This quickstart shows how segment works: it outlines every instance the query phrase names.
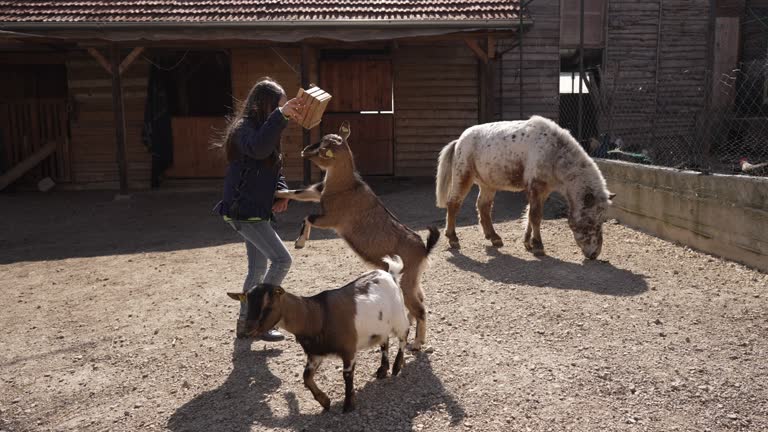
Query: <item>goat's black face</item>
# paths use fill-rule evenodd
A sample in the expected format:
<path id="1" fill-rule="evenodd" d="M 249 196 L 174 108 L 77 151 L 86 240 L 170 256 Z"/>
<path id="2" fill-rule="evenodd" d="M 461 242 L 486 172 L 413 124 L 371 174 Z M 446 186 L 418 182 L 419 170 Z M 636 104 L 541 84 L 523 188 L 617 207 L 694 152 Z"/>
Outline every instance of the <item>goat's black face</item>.
<path id="1" fill-rule="evenodd" d="M 254 287 L 245 294 L 228 294 L 230 297 L 246 303 L 247 312 L 246 319 L 246 332 L 249 334 L 260 334 L 274 327 L 280 320 L 282 316 L 280 308 L 280 298 L 284 294 L 284 290 L 280 287 L 265 284 L 261 284 Z"/>

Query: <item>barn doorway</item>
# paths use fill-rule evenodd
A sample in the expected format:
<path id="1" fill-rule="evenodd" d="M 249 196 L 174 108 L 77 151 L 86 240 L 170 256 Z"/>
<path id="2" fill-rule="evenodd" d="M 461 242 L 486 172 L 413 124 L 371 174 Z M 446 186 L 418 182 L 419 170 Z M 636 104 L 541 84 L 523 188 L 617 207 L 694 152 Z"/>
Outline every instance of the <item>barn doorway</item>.
<path id="1" fill-rule="evenodd" d="M 320 81 L 319 85 L 333 95 L 325 114 L 321 127 L 323 134 L 336 133 L 341 123 L 346 120 L 350 123 L 352 133 L 349 139 L 349 144 L 354 155 L 357 169 L 362 175 L 377 176 L 391 176 L 394 172 L 393 128 L 394 124 L 393 83 L 392 62 L 389 53 L 385 51 L 326 51 L 321 53 L 319 77 Z"/>
<path id="2" fill-rule="evenodd" d="M 19 165 L 28 158 L 46 151 L 53 143 L 54 151 L 40 163 L 27 171 L 23 178 L 30 183 L 49 176 L 58 183 L 71 181 L 71 165 L 69 143 L 69 132 L 66 67 L 63 63 L 46 63 L 45 54 L 40 54 L 37 64 L 3 64 L 0 68 L 0 175 Z"/>
<path id="3" fill-rule="evenodd" d="M 232 91 L 230 59 L 227 52 L 218 50 L 202 51 L 183 51 L 157 50 L 152 56 L 145 116 L 144 140 L 153 154 L 152 186 L 157 188 L 162 178 L 181 179 L 220 178 L 225 174 L 226 162 L 222 151 L 210 148 L 212 143 L 225 127 L 225 118 L 232 111 Z"/>

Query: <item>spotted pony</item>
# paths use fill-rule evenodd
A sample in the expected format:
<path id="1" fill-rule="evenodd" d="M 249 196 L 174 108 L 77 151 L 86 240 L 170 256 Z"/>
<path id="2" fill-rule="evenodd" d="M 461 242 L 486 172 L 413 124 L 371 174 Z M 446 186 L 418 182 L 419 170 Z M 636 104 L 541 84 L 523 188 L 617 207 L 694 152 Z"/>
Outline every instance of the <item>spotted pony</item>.
<path id="1" fill-rule="evenodd" d="M 476 203 L 480 221 L 485 237 L 496 247 L 503 247 L 503 241 L 493 228 L 491 214 L 494 197 L 497 191 L 525 191 L 528 200 L 527 225 L 524 240 L 525 249 L 537 255 L 545 254 L 540 232 L 544 203 L 551 192 L 557 191 L 566 197 L 568 204 L 568 221 L 576 242 L 587 259 L 596 259 L 601 252 L 603 243 L 602 226 L 613 195 L 608 191 L 605 181 L 598 167 L 569 132 L 550 120 L 534 115 L 529 120 L 496 122 L 473 126 L 464 131 L 460 137 L 443 148 L 439 156 L 436 184 L 437 207 L 447 208 L 446 235 L 452 248 L 460 247 L 455 230 L 456 215 L 463 201 L 473 184 L 478 184 L 480 192 Z"/>

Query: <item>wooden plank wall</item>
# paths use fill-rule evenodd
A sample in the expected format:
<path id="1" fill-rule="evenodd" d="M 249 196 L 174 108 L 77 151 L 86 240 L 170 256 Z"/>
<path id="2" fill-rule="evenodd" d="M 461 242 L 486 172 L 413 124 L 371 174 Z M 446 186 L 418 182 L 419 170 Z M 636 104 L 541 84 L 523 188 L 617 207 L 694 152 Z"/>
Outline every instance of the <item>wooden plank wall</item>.
<path id="1" fill-rule="evenodd" d="M 710 20 L 709 15 L 709 0 L 663 0 L 662 10 L 659 71 L 658 75 L 657 116 L 654 133 L 659 137 L 667 137 L 677 135 L 692 135 L 696 126 L 696 114 L 705 104 L 708 62 Z M 663 140 L 659 145 L 665 146 Z"/>
<path id="2" fill-rule="evenodd" d="M 692 135 L 695 129 L 695 111 L 703 106 L 706 70 L 708 66 L 709 0 L 654 0 L 639 2 L 632 0 L 611 0 L 608 7 L 607 41 L 604 89 L 611 94 L 612 103 L 609 121 L 604 115 L 599 120 L 602 130 L 611 129 L 613 134 L 620 137 L 631 151 L 648 148 L 656 137 L 675 135 Z"/>
<path id="3" fill-rule="evenodd" d="M 537 0 L 529 6 L 534 23 L 523 39 L 523 120 L 535 114 L 551 118 L 557 120 L 559 111 L 560 35 L 560 0 Z M 519 58 L 519 47 L 506 52 L 497 62 L 498 66 L 496 84 L 501 90 L 496 94 L 502 96 L 497 101 L 496 118 L 506 120 L 520 119 L 519 106 L 520 97 L 519 86 L 520 81 Z M 512 40 L 501 40 L 498 44 L 499 51 L 511 46 Z"/>
<path id="4" fill-rule="evenodd" d="M 393 54 L 395 77 L 394 81 L 395 129 L 395 176 L 432 176 L 435 172 L 438 152 L 450 141 L 458 138 L 467 127 L 478 124 L 478 62 L 471 50 L 461 41 L 440 44 L 420 45 L 400 45 Z"/>
<path id="5" fill-rule="evenodd" d="M 610 129 L 614 135 L 620 136 L 627 145 L 641 147 L 647 145 L 649 138 L 647 132 L 651 129 L 655 110 L 655 84 L 657 55 L 660 12 L 659 0 L 652 0 L 640 2 L 633 0 L 610 0 L 608 6 L 608 19 L 606 57 L 606 77 L 603 88 L 611 93 Z M 608 119 L 600 118 L 601 130 L 606 130 Z"/>
<path id="6" fill-rule="evenodd" d="M 762 24 L 749 13 L 749 9 L 759 17 L 764 18 L 768 13 L 768 0 L 746 0 L 745 4 L 746 8 L 743 15 L 742 23 L 742 39 L 741 41 L 742 61 L 748 62 L 760 59 L 764 59 L 768 53 L 768 39 L 765 34 L 768 33 Z"/>
<path id="7" fill-rule="evenodd" d="M 277 47 L 273 48 L 266 47 L 262 48 L 232 49 L 232 79 L 235 102 L 244 100 L 252 86 L 263 76 L 270 76 L 279 82 L 284 88 L 289 98 L 293 97 L 297 94 L 300 83 L 300 75 L 301 51 L 300 47 Z M 303 147 L 302 130 L 295 122 L 291 122 L 283 135 L 282 150 L 284 157 L 284 174 L 288 182 L 301 182 L 303 177 L 303 163 L 300 154 Z M 316 53 L 315 49 L 310 49 L 313 58 L 309 59 L 310 69 L 310 82 L 317 82 L 317 68 Z M 312 129 L 315 137 L 319 136 L 319 127 Z"/>
<path id="8" fill-rule="evenodd" d="M 72 105 L 70 116 L 72 178 L 76 185 L 91 188 L 117 188 L 119 181 L 116 157 L 116 148 L 114 123 L 112 107 L 111 76 L 86 52 L 71 54 L 66 61 L 69 94 Z M 128 179 L 129 187 L 133 189 L 149 189 L 151 174 L 151 155 L 142 142 L 142 134 L 149 67 L 145 60 L 138 58 L 123 75 L 123 90 L 126 120 L 126 140 Z"/>

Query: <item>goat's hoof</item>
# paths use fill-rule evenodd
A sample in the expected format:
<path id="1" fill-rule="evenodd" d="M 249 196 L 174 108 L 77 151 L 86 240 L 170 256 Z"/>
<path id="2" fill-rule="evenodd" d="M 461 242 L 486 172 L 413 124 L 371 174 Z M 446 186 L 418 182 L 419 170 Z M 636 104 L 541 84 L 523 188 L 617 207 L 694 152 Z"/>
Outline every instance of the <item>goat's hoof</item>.
<path id="1" fill-rule="evenodd" d="M 376 377 L 378 379 L 383 379 L 387 378 L 388 372 L 388 366 L 382 366 L 377 370 Z"/>
<path id="2" fill-rule="evenodd" d="M 346 401 L 343 408 L 343 413 L 347 413 L 351 412 L 355 410 L 355 403 L 353 402 L 346 403 Z"/>
<path id="3" fill-rule="evenodd" d="M 329 411 L 331 408 L 331 402 L 329 398 L 327 396 L 323 395 L 318 400 L 318 401 L 323 408 L 324 411 Z"/>
<path id="4" fill-rule="evenodd" d="M 398 375 L 402 369 L 403 365 L 401 364 L 397 364 L 393 366 L 392 375 L 394 377 Z M 405 361 L 401 362 L 404 363 L 404 362 Z"/>

